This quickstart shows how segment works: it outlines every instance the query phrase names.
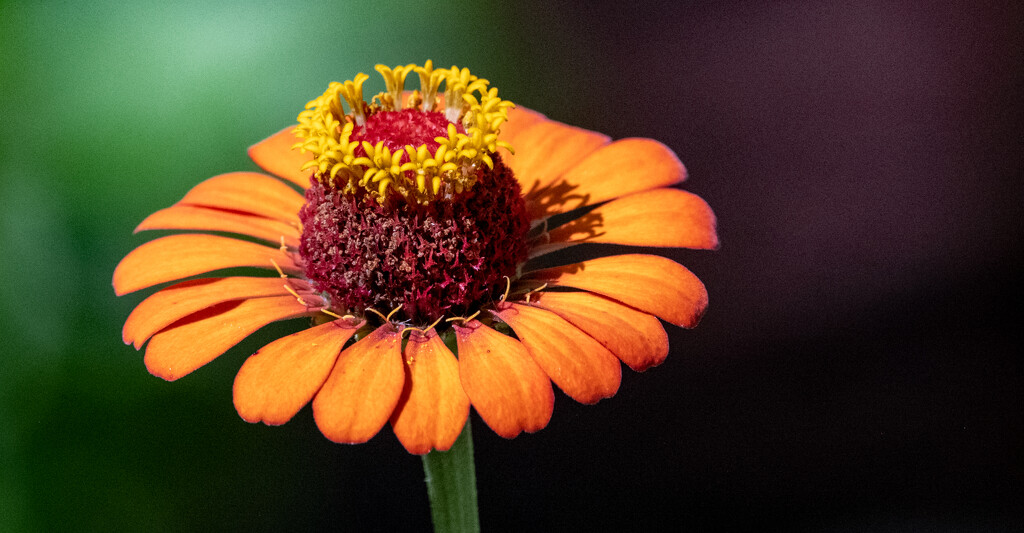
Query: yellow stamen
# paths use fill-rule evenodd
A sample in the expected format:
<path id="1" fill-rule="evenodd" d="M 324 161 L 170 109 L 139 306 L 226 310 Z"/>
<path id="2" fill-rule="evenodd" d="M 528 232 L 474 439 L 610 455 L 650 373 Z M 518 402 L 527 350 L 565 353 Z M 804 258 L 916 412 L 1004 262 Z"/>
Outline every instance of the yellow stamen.
<path id="1" fill-rule="evenodd" d="M 270 261 L 281 278 L 283 278 L 287 279 L 287 276 L 279 266 L 274 259 L 271 258 Z"/>
<path id="2" fill-rule="evenodd" d="M 387 93 L 381 98 L 384 109 L 389 110 L 400 110 L 402 107 L 402 93 L 404 86 L 406 76 L 416 68 L 416 65 L 411 64 L 404 66 L 398 66 L 392 69 L 383 64 L 379 64 L 374 67 L 384 78 L 387 90 Z"/>
<path id="3" fill-rule="evenodd" d="M 343 317 L 325 308 L 324 309 L 320 309 L 320 312 L 324 313 L 337 319 L 348 318 L 355 318 L 351 315 L 347 315 Z"/>
<path id="4" fill-rule="evenodd" d="M 508 276 L 503 276 L 506 282 L 506 289 L 503 294 L 499 299 L 499 303 L 503 303 L 506 299 L 509 294 L 511 286 L 510 279 Z"/>
<path id="5" fill-rule="evenodd" d="M 447 72 L 445 69 L 433 70 L 432 60 L 427 60 L 424 66 L 415 69 L 419 75 L 421 83 L 422 103 L 422 111 L 433 111 L 437 103 L 437 91 Z"/>
<path id="6" fill-rule="evenodd" d="M 488 88 L 489 82 L 473 75 L 466 68 L 434 69 L 430 60 L 422 67 L 411 64 L 392 68 L 380 64 L 375 67 L 385 80 L 387 91 L 377 96 L 382 105 L 367 105 L 363 100 L 362 85 L 369 77 L 362 73 L 346 83 L 331 83 L 324 94 L 308 103 L 305 110 L 299 114 L 295 134 L 304 140 L 293 147 L 313 154 L 313 159 L 305 164 L 302 169 L 314 169 L 316 177 L 322 184 L 350 194 L 363 190 L 383 204 L 388 194 L 397 194 L 412 202 L 426 204 L 442 196 L 461 193 L 474 187 L 482 167 L 493 168 L 493 155 L 499 147 L 512 150 L 508 143 L 498 140 L 500 128 L 508 118 L 508 110 L 515 105 L 498 97 L 497 88 Z M 445 82 L 445 116 L 450 122 L 445 136 L 437 137 L 438 147 L 432 155 L 426 145 L 407 146 L 392 153 L 382 142 L 375 145 L 350 141 L 354 132 L 365 124 L 368 117 L 380 111 L 396 111 L 402 108 L 401 98 L 405 80 L 410 72 L 417 72 L 421 82 L 421 93 L 408 100 L 411 107 L 422 98 L 421 112 L 432 112 L 437 105 L 440 83 Z M 344 113 L 342 99 L 347 103 L 350 112 Z M 465 133 L 459 133 L 456 123 L 461 125 Z M 365 155 L 356 155 L 359 148 Z"/>
<path id="7" fill-rule="evenodd" d="M 402 331 L 403 334 L 406 331 L 417 331 L 421 333 L 421 334 L 425 334 L 437 326 L 438 323 L 440 323 L 444 316 L 440 317 L 428 326 L 421 328 L 409 326 L 405 327 Z"/>
<path id="8" fill-rule="evenodd" d="M 399 311 L 403 306 L 403 304 L 401 304 L 398 306 L 389 313 L 385 319 L 385 321 L 390 321 L 391 317 Z"/>
<path id="9" fill-rule="evenodd" d="M 304 300 L 292 287 L 287 284 L 282 286 L 294 297 L 295 297 L 299 304 L 308 307 L 313 307 L 309 303 Z"/>
<path id="10" fill-rule="evenodd" d="M 379 316 L 384 322 L 388 322 L 388 318 L 386 317 L 380 312 L 373 308 L 369 307 L 365 311 L 371 312 Z"/>
<path id="11" fill-rule="evenodd" d="M 539 287 L 535 289 L 531 290 L 524 294 L 525 299 L 525 303 L 530 303 L 530 299 L 533 294 L 541 291 L 547 287 L 549 283 L 545 283 Z"/>
<path id="12" fill-rule="evenodd" d="M 453 317 L 446 320 L 448 322 L 461 321 L 464 325 L 478 316 L 482 312 L 479 310 L 467 317 Z"/>
<path id="13" fill-rule="evenodd" d="M 363 73 L 358 73 L 354 79 L 345 82 L 339 91 L 349 105 L 353 116 L 357 125 L 362 126 L 365 122 L 365 116 L 364 114 L 366 105 L 363 100 L 362 84 L 368 80 L 369 76 Z"/>

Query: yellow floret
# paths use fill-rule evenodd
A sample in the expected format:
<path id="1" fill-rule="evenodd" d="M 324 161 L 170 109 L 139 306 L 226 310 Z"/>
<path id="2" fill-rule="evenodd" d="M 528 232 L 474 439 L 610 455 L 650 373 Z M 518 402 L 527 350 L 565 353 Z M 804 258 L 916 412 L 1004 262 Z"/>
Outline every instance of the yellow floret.
<path id="1" fill-rule="evenodd" d="M 325 93 L 308 103 L 298 117 L 299 124 L 294 131 L 303 140 L 294 146 L 314 156 L 302 169 L 315 169 L 315 178 L 325 185 L 353 194 L 361 190 L 382 202 L 391 194 L 397 194 L 412 202 L 424 204 L 446 195 L 459 193 L 472 188 L 483 165 L 493 169 L 493 155 L 498 147 L 511 148 L 507 143 L 498 140 L 499 129 L 508 118 L 508 110 L 515 105 L 498 97 L 496 88 L 488 88 L 489 82 L 473 75 L 466 68 L 435 69 L 429 59 L 422 68 L 413 64 L 391 68 L 381 64 L 375 67 L 385 80 L 386 90 L 373 98 L 380 104 L 367 105 L 363 100 L 362 85 L 369 77 L 362 73 L 343 83 L 332 82 Z M 363 127 L 368 117 L 379 111 L 396 111 L 405 108 L 418 108 L 423 112 L 433 111 L 439 104 L 438 92 L 443 81 L 446 87 L 443 98 L 445 116 L 450 123 L 445 136 L 435 138 L 440 145 L 432 154 L 425 144 L 391 152 L 382 142 L 372 145 L 367 142 L 357 143 L 350 140 L 356 128 Z M 405 79 L 412 71 L 419 75 L 421 86 L 403 105 L 402 98 Z M 456 123 L 461 124 L 466 133 L 459 133 Z M 366 155 L 356 156 L 358 146 Z M 343 111 L 342 100 L 348 105 L 348 112 Z"/>

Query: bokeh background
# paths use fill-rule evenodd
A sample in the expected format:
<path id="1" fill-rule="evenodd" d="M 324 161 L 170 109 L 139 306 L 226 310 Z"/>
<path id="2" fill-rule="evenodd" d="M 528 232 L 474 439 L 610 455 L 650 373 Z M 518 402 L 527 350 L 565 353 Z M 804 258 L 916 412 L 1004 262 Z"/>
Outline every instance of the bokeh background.
<path id="1" fill-rule="evenodd" d="M 706 198 L 719 217 L 720 251 L 668 253 L 704 279 L 712 302 L 703 323 L 695 330 L 670 329 L 673 351 L 666 363 L 641 375 L 626 370 L 616 398 L 582 407 L 558 392 L 552 423 L 543 431 L 507 442 L 491 433 L 474 414 L 481 518 L 486 530 L 725 530 L 904 531 L 1020 530 L 1021 524 L 1023 416 L 1020 328 L 1022 244 L 1021 181 L 1022 10 L 1016 2 L 700 2 L 351 2 L 0 2 L 0 479 L 0 531 L 106 530 L 426 530 L 430 521 L 419 458 L 406 454 L 389 429 L 359 447 L 331 444 L 318 433 L 308 408 L 282 428 L 240 421 L 230 401 L 233 376 L 245 357 L 269 339 L 302 326 L 293 322 L 269 326 L 208 366 L 172 385 L 147 374 L 140 354 L 120 342 L 120 325 L 148 291 L 115 299 L 109 280 L 118 260 L 149 237 L 130 232 L 146 215 L 179 199 L 194 183 L 220 172 L 254 169 L 245 147 L 292 122 L 303 105 L 328 85 L 382 63 L 458 63 L 491 80 L 505 97 L 562 121 L 621 137 L 653 136 L 673 148 L 690 169 L 686 188 Z"/>

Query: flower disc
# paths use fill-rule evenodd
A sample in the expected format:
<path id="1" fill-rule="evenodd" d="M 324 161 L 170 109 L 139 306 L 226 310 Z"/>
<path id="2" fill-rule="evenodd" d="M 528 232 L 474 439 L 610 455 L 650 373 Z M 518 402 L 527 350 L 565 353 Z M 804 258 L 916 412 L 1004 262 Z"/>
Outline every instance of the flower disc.
<path id="1" fill-rule="evenodd" d="M 385 313 L 401 305 L 400 317 L 415 325 L 424 325 L 444 316 L 463 316 L 475 312 L 482 303 L 499 298 L 506 286 L 504 277 L 514 278 L 517 265 L 526 259 L 528 248 L 526 240 L 529 224 L 519 186 L 510 170 L 495 156 L 494 168 L 480 171 L 476 186 L 468 191 L 424 205 L 397 200 L 381 203 L 366 195 L 347 194 L 315 182 L 306 192 L 307 203 L 300 212 L 303 229 L 300 252 L 305 264 L 305 273 L 315 289 L 326 295 L 334 310 L 362 315 L 365 309 L 372 308 Z"/>

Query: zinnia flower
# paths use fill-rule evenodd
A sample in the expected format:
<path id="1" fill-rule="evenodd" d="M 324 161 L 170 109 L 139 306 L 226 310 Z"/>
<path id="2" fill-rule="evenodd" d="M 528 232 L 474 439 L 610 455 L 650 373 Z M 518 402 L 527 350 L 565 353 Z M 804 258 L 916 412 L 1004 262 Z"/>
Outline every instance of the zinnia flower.
<path id="1" fill-rule="evenodd" d="M 409 453 L 449 449 L 466 422 L 471 404 L 491 429 L 506 439 L 547 426 L 554 406 L 553 383 L 574 400 L 589 405 L 618 392 L 621 362 L 639 372 L 663 362 L 669 341 L 660 321 L 693 328 L 709 301 L 703 283 L 682 265 L 658 255 L 623 253 L 555 267 L 565 248 L 585 243 L 712 249 L 718 245 L 713 212 L 701 198 L 672 187 L 685 179 L 685 169 L 670 149 L 651 139 L 632 138 L 610 142 L 608 136 L 563 124 L 499 98 L 496 89 L 464 68 L 434 69 L 429 61 L 423 66 L 378 67 L 388 88 L 366 104 L 361 96 L 365 73 L 346 83 L 334 83 L 299 115 L 299 126 L 287 128 L 248 149 L 255 163 L 270 174 L 236 171 L 200 182 L 177 203 L 146 218 L 136 230 L 198 230 L 162 237 L 139 246 L 124 258 L 114 271 L 113 286 L 118 295 L 223 269 L 242 267 L 262 269 L 262 276 L 231 275 L 189 279 L 159 290 L 136 306 L 124 325 L 123 340 L 139 349 L 148 342 L 144 361 L 151 374 L 173 381 L 200 368 L 269 322 L 311 316 L 309 328 L 271 342 L 245 360 L 234 382 L 234 404 L 244 421 L 284 424 L 310 401 L 316 423 L 328 440 L 347 443 L 367 442 L 388 422 Z M 404 92 L 405 78 L 417 72 L 422 89 Z"/>

